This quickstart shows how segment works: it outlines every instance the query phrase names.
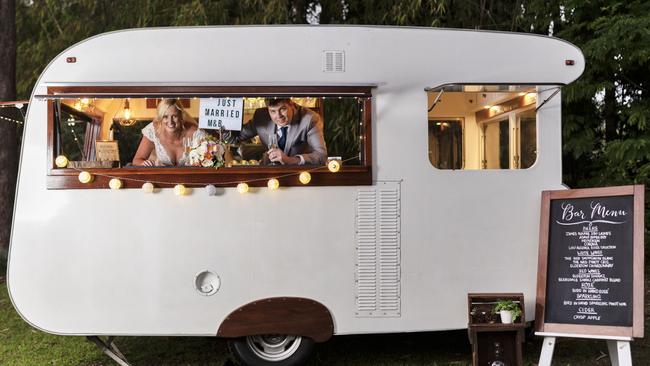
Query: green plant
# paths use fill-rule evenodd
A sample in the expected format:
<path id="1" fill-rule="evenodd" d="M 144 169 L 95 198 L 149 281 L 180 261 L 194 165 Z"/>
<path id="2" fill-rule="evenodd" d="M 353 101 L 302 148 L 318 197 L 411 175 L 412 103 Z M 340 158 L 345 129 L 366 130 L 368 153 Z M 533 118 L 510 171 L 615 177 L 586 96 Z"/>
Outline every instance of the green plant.
<path id="1" fill-rule="evenodd" d="M 493 309 L 493 313 L 495 314 L 501 311 L 512 311 L 513 321 L 514 321 L 521 316 L 522 312 L 520 307 L 518 303 L 517 303 L 512 300 L 498 300 Z"/>

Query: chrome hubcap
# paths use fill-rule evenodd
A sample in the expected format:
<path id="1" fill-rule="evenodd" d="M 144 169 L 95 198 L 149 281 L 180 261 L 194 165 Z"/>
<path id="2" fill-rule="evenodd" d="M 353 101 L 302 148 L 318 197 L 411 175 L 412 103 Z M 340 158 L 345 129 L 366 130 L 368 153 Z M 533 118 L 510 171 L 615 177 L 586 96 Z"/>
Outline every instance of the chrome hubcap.
<path id="1" fill-rule="evenodd" d="M 260 358 L 267 361 L 274 362 L 285 360 L 295 353 L 301 343 L 302 337 L 297 336 L 274 334 L 267 335 L 258 335 L 246 337 L 247 344 L 252 351 Z"/>

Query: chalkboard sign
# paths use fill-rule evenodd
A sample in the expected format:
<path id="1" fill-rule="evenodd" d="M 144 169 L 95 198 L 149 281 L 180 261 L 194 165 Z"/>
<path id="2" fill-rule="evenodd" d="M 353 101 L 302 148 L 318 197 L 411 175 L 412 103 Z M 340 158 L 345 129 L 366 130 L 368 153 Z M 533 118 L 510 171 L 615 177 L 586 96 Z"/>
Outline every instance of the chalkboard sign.
<path id="1" fill-rule="evenodd" d="M 540 332 L 563 333 L 604 336 L 643 337 L 643 222 L 644 186 L 626 186 L 601 188 L 542 192 L 542 199 L 536 316 L 536 329 Z"/>

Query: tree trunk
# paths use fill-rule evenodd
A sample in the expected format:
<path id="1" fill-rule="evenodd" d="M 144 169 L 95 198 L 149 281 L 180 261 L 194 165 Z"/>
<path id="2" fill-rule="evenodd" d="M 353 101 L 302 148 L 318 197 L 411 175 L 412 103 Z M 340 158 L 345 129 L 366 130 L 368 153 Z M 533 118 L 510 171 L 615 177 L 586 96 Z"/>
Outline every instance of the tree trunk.
<path id="1" fill-rule="evenodd" d="M 614 87 L 605 89 L 604 102 L 604 109 L 605 131 L 605 140 L 608 142 L 617 139 L 618 135 L 617 128 L 618 130 L 618 118 L 616 108 L 617 108 L 615 91 Z"/>
<path id="2" fill-rule="evenodd" d="M 17 163 L 18 159 L 16 125 L 5 120 L 0 120 L 0 260 L 4 260 L 8 250 L 11 228 L 17 171 Z M 16 62 L 16 40 L 15 17 L 15 0 L 0 0 L 0 51 L 0 101 L 16 100 L 16 82 L 15 78 Z"/>

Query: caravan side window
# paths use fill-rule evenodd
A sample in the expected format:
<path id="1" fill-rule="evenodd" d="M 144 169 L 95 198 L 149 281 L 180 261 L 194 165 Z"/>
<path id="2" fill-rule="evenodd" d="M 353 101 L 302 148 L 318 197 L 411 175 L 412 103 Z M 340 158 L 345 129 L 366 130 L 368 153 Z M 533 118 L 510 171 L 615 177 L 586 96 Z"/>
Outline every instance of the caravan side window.
<path id="1" fill-rule="evenodd" d="M 138 188 L 154 173 L 159 186 L 171 186 L 175 184 L 233 186 L 241 182 L 254 186 L 266 186 L 266 179 L 277 178 L 283 186 L 304 185 L 298 178 L 306 170 L 311 176 L 310 185 L 371 185 L 371 87 L 214 87 L 194 88 L 104 87 L 88 88 L 70 87 L 50 88 L 47 96 L 50 113 L 50 188 L 101 188 L 112 178 L 119 177 L 127 188 Z M 77 176 L 81 171 L 89 171 L 97 179 L 85 184 L 78 183 Z M 341 169 L 333 173 L 326 167 L 331 160 L 339 161 Z M 56 157 L 66 157 L 67 166 L 57 166 Z"/>
<path id="2" fill-rule="evenodd" d="M 535 86 L 527 85 L 447 85 L 442 87 L 428 90 L 428 133 L 429 159 L 432 165 L 439 169 L 529 169 L 537 160 L 537 125 L 535 109 L 537 100 L 537 90 Z"/>

